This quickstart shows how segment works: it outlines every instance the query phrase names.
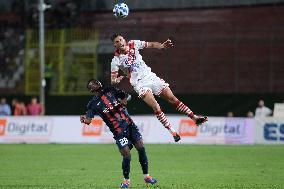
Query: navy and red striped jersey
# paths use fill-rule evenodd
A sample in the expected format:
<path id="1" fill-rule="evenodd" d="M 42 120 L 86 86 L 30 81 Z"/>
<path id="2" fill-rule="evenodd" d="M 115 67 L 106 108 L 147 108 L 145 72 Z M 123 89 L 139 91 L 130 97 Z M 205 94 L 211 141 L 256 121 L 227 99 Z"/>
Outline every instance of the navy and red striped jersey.
<path id="1" fill-rule="evenodd" d="M 94 115 L 99 115 L 103 120 L 109 128 L 111 132 L 115 135 L 117 135 L 123 131 L 128 126 L 133 124 L 133 120 L 130 117 L 126 108 L 121 104 L 120 100 L 128 97 L 128 94 L 121 90 L 114 87 L 108 87 L 103 89 L 101 93 L 97 96 L 94 96 L 89 102 L 87 106 L 87 110 L 86 115 L 89 119 L 94 117 Z"/>

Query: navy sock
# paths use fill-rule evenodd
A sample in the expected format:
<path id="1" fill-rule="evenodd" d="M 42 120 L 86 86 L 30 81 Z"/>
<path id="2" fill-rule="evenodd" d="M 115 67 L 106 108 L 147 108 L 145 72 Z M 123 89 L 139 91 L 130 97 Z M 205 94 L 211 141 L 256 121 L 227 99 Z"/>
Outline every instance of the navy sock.
<path id="1" fill-rule="evenodd" d="M 123 174 L 125 179 L 129 179 L 130 167 L 130 165 L 131 157 L 129 156 L 125 157 L 123 157 L 122 166 Z"/>
<path id="2" fill-rule="evenodd" d="M 139 159 L 140 164 L 143 171 L 143 174 L 148 174 L 148 161 L 145 149 L 143 146 L 142 148 L 138 149 Z"/>

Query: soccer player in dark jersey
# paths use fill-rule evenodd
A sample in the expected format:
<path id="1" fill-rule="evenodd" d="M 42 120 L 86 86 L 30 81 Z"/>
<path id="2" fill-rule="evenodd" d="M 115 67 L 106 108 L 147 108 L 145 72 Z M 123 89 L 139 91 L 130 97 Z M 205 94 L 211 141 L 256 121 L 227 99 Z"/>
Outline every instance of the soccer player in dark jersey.
<path id="1" fill-rule="evenodd" d="M 123 91 L 114 87 L 109 87 L 103 88 L 101 83 L 95 79 L 90 79 L 86 87 L 95 95 L 89 102 L 87 106 L 87 110 L 86 115 L 80 115 L 80 121 L 86 124 L 90 124 L 92 119 L 95 115 L 99 115 L 103 120 L 109 128 L 113 135 L 120 152 L 123 158 L 122 163 L 122 167 L 124 179 L 119 188 L 128 188 L 130 184 L 129 174 L 130 172 L 130 166 L 131 156 L 130 151 L 133 145 L 134 145 L 138 152 L 139 156 L 139 160 L 144 176 L 144 182 L 147 184 L 157 185 L 157 180 L 151 177 L 148 173 L 148 161 L 145 149 L 143 143 L 142 136 L 139 131 L 137 127 L 129 115 L 125 106 L 128 100 L 130 100 L 131 96 Z"/>

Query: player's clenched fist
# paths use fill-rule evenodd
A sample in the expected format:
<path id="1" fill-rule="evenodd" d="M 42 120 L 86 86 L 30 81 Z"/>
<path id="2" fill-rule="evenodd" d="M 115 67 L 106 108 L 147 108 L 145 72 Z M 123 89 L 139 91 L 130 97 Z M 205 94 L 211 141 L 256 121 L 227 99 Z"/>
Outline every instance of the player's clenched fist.
<path id="1" fill-rule="evenodd" d="M 80 122 L 83 123 L 85 122 L 83 121 L 87 118 L 86 117 L 85 115 L 80 115 Z"/>
<path id="2" fill-rule="evenodd" d="M 124 77 L 125 76 L 121 76 L 117 77 L 117 75 L 113 75 L 111 78 L 111 83 L 113 84 L 117 84 L 121 82 L 121 81 Z"/>
<path id="3" fill-rule="evenodd" d="M 87 118 L 86 115 L 80 115 L 80 121 L 81 123 L 90 124 L 91 123 L 91 119 Z"/>
<path id="4" fill-rule="evenodd" d="M 165 49 L 172 47 L 173 45 L 172 41 L 169 39 L 162 44 Z"/>

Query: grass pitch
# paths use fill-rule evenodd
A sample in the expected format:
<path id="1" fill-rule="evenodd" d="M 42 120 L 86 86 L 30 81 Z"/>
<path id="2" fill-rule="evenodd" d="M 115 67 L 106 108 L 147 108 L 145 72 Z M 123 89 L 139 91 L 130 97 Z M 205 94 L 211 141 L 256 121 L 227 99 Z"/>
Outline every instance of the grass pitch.
<path id="1" fill-rule="evenodd" d="M 152 176 L 158 179 L 160 188 L 165 189 L 208 189 L 221 188 L 225 189 L 232 188 L 261 188 L 265 189 L 272 188 L 284 188 L 284 145 L 273 145 L 261 146 L 263 145 L 242 146 L 228 145 L 230 146 L 214 145 L 145 145 L 149 161 L 149 171 Z M 119 153 L 115 144 L 101 145 L 86 144 L 80 145 L 61 145 L 57 144 L 39 145 L 33 145 L 21 144 L 19 145 L 0 145 L 0 188 L 14 188 L 23 189 L 27 188 L 31 189 L 40 188 L 68 188 L 97 189 L 118 188 L 122 180 L 121 165 L 121 158 Z M 131 188 L 142 189 L 146 187 L 143 182 L 143 176 L 138 159 L 136 150 L 132 149 Z"/>

